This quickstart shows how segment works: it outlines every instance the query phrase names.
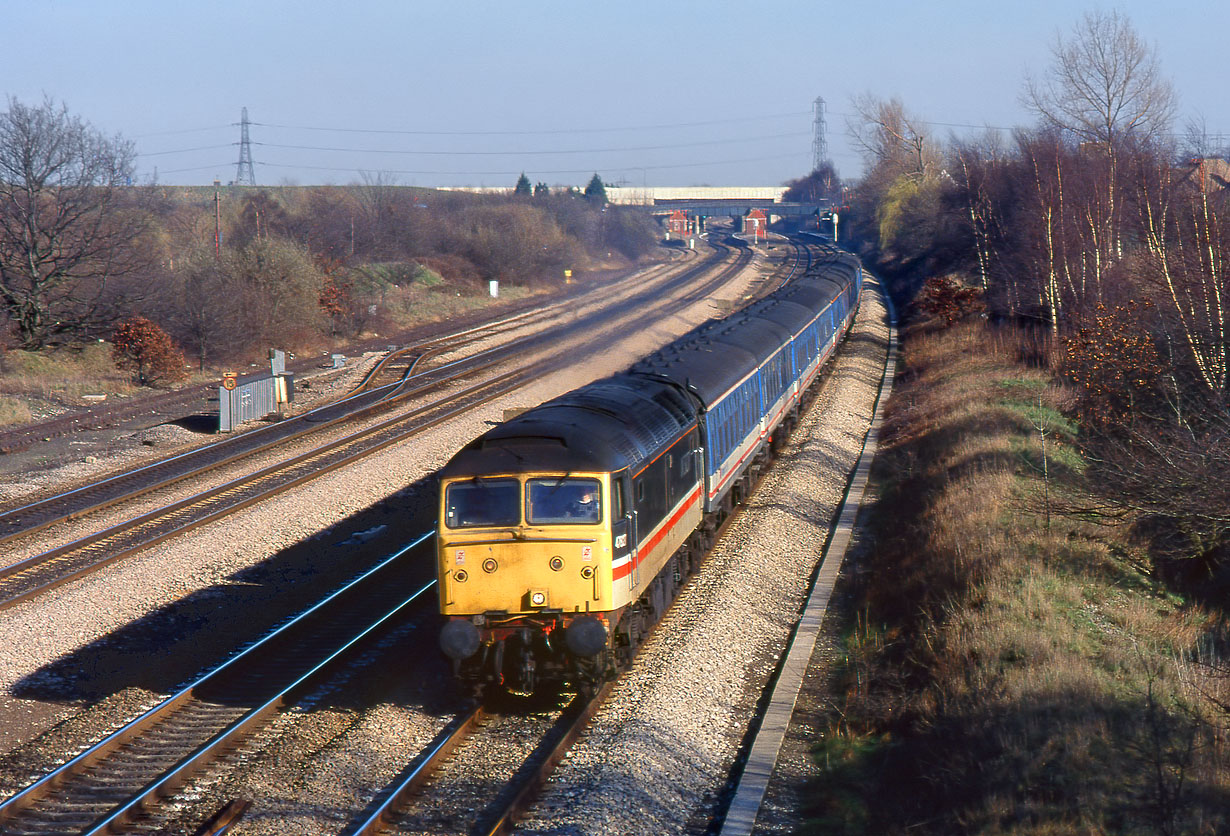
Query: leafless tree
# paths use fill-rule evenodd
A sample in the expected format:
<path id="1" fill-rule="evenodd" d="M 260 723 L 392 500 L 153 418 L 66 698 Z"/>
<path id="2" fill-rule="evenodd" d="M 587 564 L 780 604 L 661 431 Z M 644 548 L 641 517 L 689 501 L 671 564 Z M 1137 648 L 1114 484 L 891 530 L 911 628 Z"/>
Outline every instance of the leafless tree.
<path id="1" fill-rule="evenodd" d="M 1053 63 L 1044 79 L 1027 78 L 1024 100 L 1048 125 L 1070 132 L 1084 142 L 1097 143 L 1113 151 L 1120 140 L 1130 137 L 1142 140 L 1154 139 L 1168 130 L 1177 105 L 1177 96 L 1170 82 L 1162 77 L 1155 49 L 1142 42 L 1128 19 L 1115 12 L 1088 12 L 1075 27 L 1069 39 L 1058 35 L 1051 49 Z"/>
<path id="2" fill-rule="evenodd" d="M 1230 209 L 1224 189 L 1210 186 L 1198 173 L 1186 179 L 1167 161 L 1142 155 L 1134 160 L 1134 202 L 1140 213 L 1140 237 L 1145 246 L 1137 279 L 1140 286 L 1153 294 L 1166 315 L 1166 335 L 1196 371 L 1195 379 L 1222 401 L 1230 390 Z"/>
<path id="3" fill-rule="evenodd" d="M 1044 79 L 1027 78 L 1022 101 L 1039 115 L 1045 125 L 1074 137 L 1092 154 L 1102 154 L 1109 163 L 1100 190 L 1106 199 L 1098 218 L 1091 215 L 1089 235 L 1098 242 L 1098 251 L 1121 256 L 1123 251 L 1117 179 L 1118 161 L 1124 145 L 1130 141 L 1139 146 L 1156 141 L 1169 129 L 1177 104 L 1177 95 L 1169 81 L 1163 78 L 1155 50 L 1140 40 L 1129 19 L 1116 12 L 1088 12 L 1074 28 L 1070 37 L 1057 36 L 1051 50 L 1053 63 Z M 1098 281 L 1108 265 L 1104 260 L 1095 265 Z"/>
<path id="4" fill-rule="evenodd" d="M 967 224 L 977 260 L 978 276 L 984 293 L 989 290 L 992 264 L 998 255 L 996 243 L 1004 238 L 1002 219 L 993 193 L 997 184 L 1003 180 L 1003 170 L 1008 163 L 998 133 L 988 130 L 982 138 L 964 142 L 954 140 L 950 149 L 947 169 L 961 199 L 964 220 Z"/>
<path id="5" fill-rule="evenodd" d="M 108 138 L 50 99 L 30 107 L 10 97 L 7 112 L 0 114 L 0 307 L 15 325 L 21 346 L 35 350 L 62 335 L 78 332 L 97 316 L 109 281 L 135 272 L 147 264 L 137 241 L 147 229 L 148 216 L 139 204 L 139 190 L 128 188 L 133 178 L 135 151 L 132 143 L 119 137 Z"/>
<path id="6" fill-rule="evenodd" d="M 850 136 L 862 150 L 872 169 L 880 167 L 888 168 L 894 176 L 907 175 L 921 178 L 933 173 L 937 166 L 937 152 L 922 121 L 908 112 L 899 98 L 883 100 L 867 93 L 852 99 L 854 114 L 847 122 Z"/>
<path id="7" fill-rule="evenodd" d="M 1219 158 L 1230 157 L 1230 146 L 1225 145 L 1225 136 L 1210 134 L 1205 117 L 1199 113 L 1185 121 L 1180 148 L 1180 158 L 1184 160 Z"/>

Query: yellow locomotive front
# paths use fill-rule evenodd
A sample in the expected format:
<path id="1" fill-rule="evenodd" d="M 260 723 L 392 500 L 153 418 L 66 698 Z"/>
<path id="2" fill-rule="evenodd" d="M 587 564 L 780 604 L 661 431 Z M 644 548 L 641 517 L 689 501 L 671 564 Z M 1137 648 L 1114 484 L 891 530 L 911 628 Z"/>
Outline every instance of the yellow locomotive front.
<path id="1" fill-rule="evenodd" d="M 609 633 L 605 615 L 612 607 L 612 505 L 609 473 L 501 473 L 448 479 L 441 482 L 437 556 L 441 613 L 449 618 L 441 634 L 441 644 L 465 678 L 480 684 L 491 682 L 530 692 L 539 681 L 599 677 Z"/>
<path id="2" fill-rule="evenodd" d="M 508 474 L 455 480 L 442 484 L 438 547 L 441 613 L 449 616 L 494 613 L 523 616 L 554 612 L 580 613 L 611 609 L 611 537 L 605 497 L 610 493 L 607 474 Z"/>

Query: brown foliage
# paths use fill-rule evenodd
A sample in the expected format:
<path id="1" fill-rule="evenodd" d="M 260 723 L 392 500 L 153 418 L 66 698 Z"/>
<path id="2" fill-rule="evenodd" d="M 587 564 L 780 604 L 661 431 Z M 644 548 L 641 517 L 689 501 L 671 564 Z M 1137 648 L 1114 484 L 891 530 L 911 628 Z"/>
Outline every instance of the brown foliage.
<path id="1" fill-rule="evenodd" d="M 139 385 L 176 382 L 185 379 L 183 355 L 174 345 L 168 335 L 155 323 L 143 317 L 135 316 L 120 323 L 113 334 L 113 357 L 117 367 L 135 372 Z"/>
<path id="2" fill-rule="evenodd" d="M 1142 314 L 1153 307 L 1149 302 L 1133 302 L 1111 308 L 1100 305 L 1071 333 L 1062 338 L 1061 372 L 1079 391 L 1078 415 L 1083 424 L 1099 428 L 1125 423 L 1145 405 L 1151 405 L 1156 398 L 1158 380 L 1162 373 L 1162 365 L 1152 337 L 1142 326 Z"/>
<path id="3" fill-rule="evenodd" d="M 964 285 L 949 276 L 933 276 L 924 283 L 917 305 L 920 310 L 942 320 L 946 326 L 950 326 L 956 322 L 976 314 L 985 313 L 981 289 Z"/>

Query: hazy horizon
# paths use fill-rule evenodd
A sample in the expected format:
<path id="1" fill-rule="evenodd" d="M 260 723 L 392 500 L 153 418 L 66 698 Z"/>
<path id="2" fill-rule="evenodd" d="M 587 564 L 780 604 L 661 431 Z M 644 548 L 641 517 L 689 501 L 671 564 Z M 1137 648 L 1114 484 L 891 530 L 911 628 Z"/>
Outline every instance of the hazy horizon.
<path id="1" fill-rule="evenodd" d="M 257 184 L 347 184 L 375 174 L 408 186 L 510 186 L 523 170 L 532 182 L 582 186 L 595 171 L 608 183 L 632 186 L 777 185 L 811 170 L 814 98 L 826 99 L 829 155 L 843 178 L 858 177 L 863 163 L 845 133 L 852 96 L 900 97 L 908 110 L 930 123 L 937 137 L 1033 124 L 1018 98 L 1027 72 L 1044 72 L 1056 33 L 1066 33 L 1087 9 L 1050 0 L 1027 7 L 950 2 L 935 8 L 901 2 L 869 2 L 855 16 L 833 4 L 792 1 L 770 5 L 635 2 L 601 7 L 537 0 L 523 4 L 465 3 L 447 8 L 419 3 L 357 2 L 342 10 L 317 0 L 184 8 L 141 0 L 118 5 L 59 0 L 7 9 L 10 37 L 3 59 L 3 93 L 30 104 L 50 96 L 107 134 L 120 133 L 137 143 L 139 179 L 189 185 L 236 179 L 242 107 L 248 109 Z M 1230 7 L 1188 3 L 1168 7 L 1131 1 L 1117 6 L 1146 42 L 1157 46 L 1163 69 L 1182 97 L 1176 134 L 1195 116 L 1226 146 L 1230 129 L 1228 102 L 1210 66 L 1223 33 L 1230 28 Z"/>

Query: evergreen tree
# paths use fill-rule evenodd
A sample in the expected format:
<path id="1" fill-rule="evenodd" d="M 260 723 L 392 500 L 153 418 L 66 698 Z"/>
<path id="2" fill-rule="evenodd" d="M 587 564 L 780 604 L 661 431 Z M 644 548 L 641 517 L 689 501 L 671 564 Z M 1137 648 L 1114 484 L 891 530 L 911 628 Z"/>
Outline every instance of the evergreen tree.
<path id="1" fill-rule="evenodd" d="M 604 183 L 596 172 L 584 191 L 584 196 L 589 200 L 604 204 L 607 202 L 607 197 Z"/>
<path id="2" fill-rule="evenodd" d="M 540 197 L 545 198 L 550 196 L 550 188 L 543 182 L 539 182 L 534 187 L 533 194 L 536 198 Z"/>
<path id="3" fill-rule="evenodd" d="M 516 183 L 514 191 L 514 195 L 519 196 L 529 196 L 531 193 L 531 182 L 523 171 Z"/>

